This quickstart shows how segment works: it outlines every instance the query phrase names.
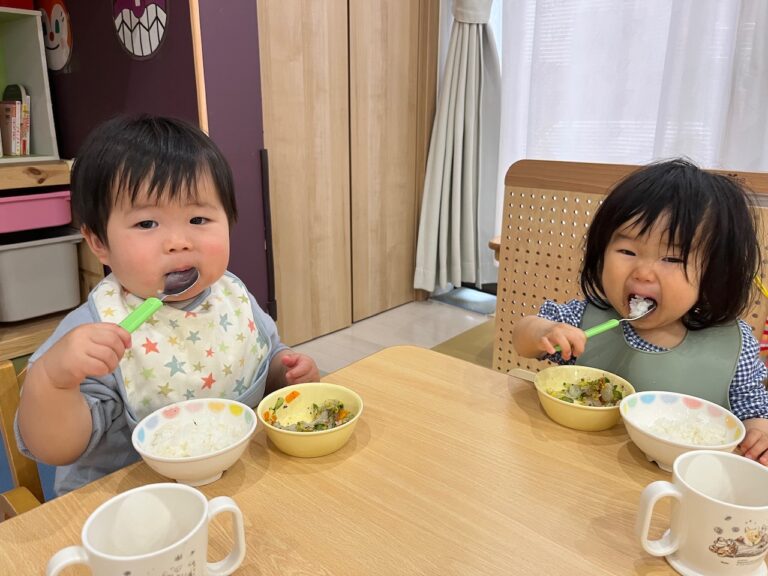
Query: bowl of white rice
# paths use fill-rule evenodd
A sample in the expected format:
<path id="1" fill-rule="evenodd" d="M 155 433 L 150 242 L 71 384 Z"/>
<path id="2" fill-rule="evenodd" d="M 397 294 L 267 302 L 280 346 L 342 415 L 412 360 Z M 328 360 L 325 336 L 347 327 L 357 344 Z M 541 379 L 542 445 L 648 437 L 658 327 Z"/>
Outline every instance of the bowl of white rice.
<path id="1" fill-rule="evenodd" d="M 745 436 L 745 426 L 730 411 L 710 401 L 681 393 L 654 391 L 643 391 L 627 397 L 621 401 L 619 409 L 630 438 L 645 455 L 649 461 L 654 461 L 662 470 L 671 471 L 674 460 L 684 452 L 700 449 L 732 452 Z"/>
<path id="2" fill-rule="evenodd" d="M 257 419 L 253 409 L 235 400 L 221 399 L 192 399 L 171 404 L 148 415 L 138 423 L 132 434 L 133 446 L 151 468 L 162 475 L 188 485 L 199 486 L 215 481 L 240 458 L 256 429 Z"/>

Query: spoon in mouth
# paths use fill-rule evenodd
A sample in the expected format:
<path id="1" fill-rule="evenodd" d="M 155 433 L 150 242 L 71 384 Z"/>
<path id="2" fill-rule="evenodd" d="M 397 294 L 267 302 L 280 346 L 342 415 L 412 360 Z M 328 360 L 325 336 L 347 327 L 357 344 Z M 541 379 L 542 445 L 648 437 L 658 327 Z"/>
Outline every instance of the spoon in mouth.
<path id="1" fill-rule="evenodd" d="M 158 291 L 157 297 L 152 297 L 148 298 L 139 306 L 128 315 L 119 325 L 131 334 L 148 319 L 161 307 L 164 300 L 172 296 L 179 296 L 185 293 L 193 287 L 197 282 L 199 278 L 199 272 L 195 267 L 190 269 L 178 272 L 172 272 L 166 275 L 163 291 Z"/>
<path id="2" fill-rule="evenodd" d="M 633 298 L 632 301 L 641 300 L 644 305 L 630 305 L 630 314 L 634 308 L 635 314 L 625 318 L 615 319 L 611 319 L 587 329 L 584 331 L 587 338 L 598 335 L 619 326 L 621 322 L 631 322 L 636 321 L 652 312 L 657 306 L 656 302 L 652 300 L 642 299 L 637 299 Z M 560 346 L 555 346 L 556 351 L 561 351 Z"/>

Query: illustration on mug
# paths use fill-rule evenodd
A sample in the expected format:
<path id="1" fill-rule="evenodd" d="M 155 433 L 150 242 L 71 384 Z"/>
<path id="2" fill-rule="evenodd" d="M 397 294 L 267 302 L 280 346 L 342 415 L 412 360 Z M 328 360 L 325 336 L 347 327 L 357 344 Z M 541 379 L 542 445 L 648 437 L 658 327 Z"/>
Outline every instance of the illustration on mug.
<path id="1" fill-rule="evenodd" d="M 724 558 L 741 558 L 757 556 L 763 554 L 768 548 L 768 526 L 764 525 L 758 526 L 748 521 L 743 528 L 734 524 L 725 529 L 719 526 L 714 528 L 716 538 L 708 550 Z M 732 521 L 732 516 L 727 516 L 723 521 L 728 522 Z"/>

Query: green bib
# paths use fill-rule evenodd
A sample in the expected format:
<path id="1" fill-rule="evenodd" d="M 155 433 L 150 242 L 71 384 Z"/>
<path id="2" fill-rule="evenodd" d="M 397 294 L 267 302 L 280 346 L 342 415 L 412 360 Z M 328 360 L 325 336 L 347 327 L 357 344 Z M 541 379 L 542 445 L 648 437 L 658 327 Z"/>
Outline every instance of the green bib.
<path id="1" fill-rule="evenodd" d="M 682 342 L 674 348 L 663 352 L 647 352 L 634 349 L 626 342 L 621 327 L 590 338 L 585 351 L 577 360 L 577 364 L 598 368 L 614 373 L 628 380 L 638 392 L 651 390 L 683 393 L 703 398 L 730 409 L 728 391 L 736 369 L 742 345 L 741 332 L 738 322 L 731 324 L 694 331 L 689 330 Z M 583 330 L 608 320 L 619 317 L 614 309 L 602 310 L 588 303 L 581 324 Z"/>

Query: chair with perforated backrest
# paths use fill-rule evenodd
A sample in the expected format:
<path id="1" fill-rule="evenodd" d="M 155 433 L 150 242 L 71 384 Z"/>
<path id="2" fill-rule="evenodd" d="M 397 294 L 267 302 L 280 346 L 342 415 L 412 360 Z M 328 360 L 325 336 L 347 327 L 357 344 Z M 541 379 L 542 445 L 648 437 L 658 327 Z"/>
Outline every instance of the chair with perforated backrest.
<path id="1" fill-rule="evenodd" d="M 583 239 L 595 211 L 605 195 L 620 180 L 640 166 L 549 161 L 523 160 L 512 165 L 505 176 L 505 194 L 500 242 L 496 318 L 493 358 L 493 368 L 503 372 L 519 369 L 536 371 L 552 364 L 518 356 L 511 342 L 515 322 L 525 316 L 535 314 L 546 299 L 562 303 L 574 298 L 583 298 L 578 280 L 583 256 Z M 763 256 L 768 258 L 768 209 L 761 206 L 768 206 L 768 174 L 725 171 L 719 171 L 741 180 L 755 193 L 755 202 L 763 224 L 759 233 Z M 760 339 L 768 312 L 768 299 L 755 290 L 750 309 L 743 319 L 751 325 L 756 338 Z"/>
<path id="2" fill-rule="evenodd" d="M 18 450 L 14 437 L 13 424 L 15 415 L 19 402 L 19 393 L 23 378 L 23 370 L 21 375 L 17 375 L 16 371 L 11 361 L 0 361 L 0 424 L 2 428 L 2 438 L 14 487 L 8 491 L 0 493 L 0 521 L 19 514 L 40 505 L 44 498 L 36 462 L 25 457 Z"/>

